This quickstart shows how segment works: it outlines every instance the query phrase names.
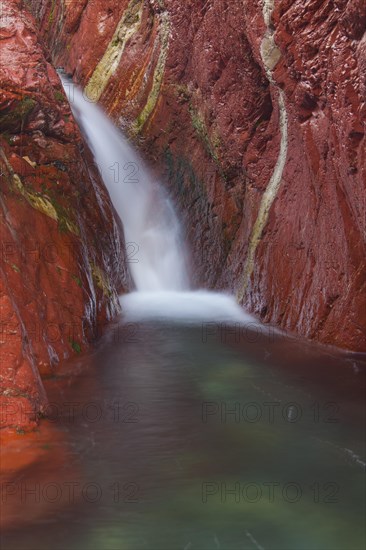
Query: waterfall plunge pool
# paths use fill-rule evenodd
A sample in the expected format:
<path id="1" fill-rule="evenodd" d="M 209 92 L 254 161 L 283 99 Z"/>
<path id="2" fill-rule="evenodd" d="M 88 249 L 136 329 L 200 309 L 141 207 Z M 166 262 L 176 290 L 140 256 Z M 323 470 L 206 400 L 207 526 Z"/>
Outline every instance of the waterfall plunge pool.
<path id="1" fill-rule="evenodd" d="M 365 546 L 365 357 L 300 342 L 258 322 L 240 308 L 232 297 L 204 291 L 191 291 L 180 227 L 172 204 L 160 186 L 153 182 L 142 160 L 97 106 L 87 102 L 76 87 L 69 102 L 90 146 L 124 228 L 126 242 L 138 243 L 139 261 L 129 266 L 136 291 L 121 297 L 122 316 L 110 328 L 93 353 L 65 365 L 63 371 L 45 383 L 50 400 L 48 420 L 42 420 L 40 430 L 30 437 L 18 436 L 1 449 L 2 477 L 1 549 L 14 550 L 123 550 L 232 550 L 362 550 Z M 139 181 L 115 182 L 115 162 L 139 167 Z"/>
<path id="2" fill-rule="evenodd" d="M 364 406 L 365 362 L 281 336 L 246 329 L 245 325 L 207 322 L 192 324 L 170 320 L 141 320 L 115 323 L 92 354 L 70 363 L 65 371 L 45 384 L 51 402 L 50 419 L 44 421 L 31 443 L 20 435 L 15 446 L 3 446 L 2 458 L 7 474 L 2 496 L 3 522 L 1 548 L 12 550 L 75 550 L 136 550 L 207 549 L 326 550 L 364 549 L 365 490 Z M 33 452 L 36 459 L 19 470 L 14 463 Z"/>

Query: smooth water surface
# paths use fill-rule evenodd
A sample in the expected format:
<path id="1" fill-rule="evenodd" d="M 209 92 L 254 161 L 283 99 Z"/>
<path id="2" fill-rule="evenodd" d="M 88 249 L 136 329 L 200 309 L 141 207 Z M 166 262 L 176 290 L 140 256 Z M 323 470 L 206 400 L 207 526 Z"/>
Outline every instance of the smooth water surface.
<path id="1" fill-rule="evenodd" d="M 189 287 L 179 225 L 170 201 L 151 177 L 132 148 L 97 106 L 88 104 L 76 88 L 72 108 L 88 141 L 124 228 L 126 239 L 139 244 L 139 262 L 129 266 L 137 291 L 121 297 L 122 319 L 108 330 L 94 353 L 68 365 L 67 370 L 46 382 L 51 402 L 48 418 L 32 440 L 20 437 L 1 451 L 6 465 L 2 485 L 2 549 L 107 550 L 221 550 L 360 550 L 365 548 L 365 413 L 364 402 L 366 358 L 299 342 L 257 322 L 233 301 L 232 297 L 204 291 L 186 292 Z M 115 180 L 116 163 L 136 163 L 143 176 L 138 186 Z"/>
<path id="2" fill-rule="evenodd" d="M 365 544 L 364 521 L 365 508 L 364 389 L 365 363 L 358 358 L 341 358 L 334 352 L 319 350 L 272 333 L 249 329 L 244 325 L 215 324 L 211 321 L 193 325 L 169 320 L 159 322 L 141 320 L 112 326 L 93 355 L 70 365 L 63 378 L 49 380 L 47 390 L 55 406 L 52 426 L 59 435 L 47 442 L 43 461 L 8 476 L 17 486 L 25 482 L 27 489 L 40 485 L 41 499 L 36 504 L 34 494 L 25 495 L 19 507 L 20 493 L 7 496 L 7 506 L 13 509 L 3 532 L 2 549 L 59 549 L 106 550 L 181 549 L 362 550 Z M 44 420 L 40 432 L 51 422 Z M 68 491 L 72 485 L 75 490 L 71 497 Z M 61 491 L 54 503 L 49 501 Z"/>

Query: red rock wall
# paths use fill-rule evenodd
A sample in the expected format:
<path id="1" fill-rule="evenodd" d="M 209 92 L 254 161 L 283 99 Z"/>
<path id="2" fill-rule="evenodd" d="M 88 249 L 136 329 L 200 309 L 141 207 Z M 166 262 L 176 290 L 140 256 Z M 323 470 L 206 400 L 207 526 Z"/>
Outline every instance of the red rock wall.
<path id="1" fill-rule="evenodd" d="M 0 36 L 1 55 L 0 76 L 0 161 L 1 173 L 0 352 L 1 356 L 0 397 L 1 427 L 31 428 L 36 425 L 38 417 L 47 405 L 47 399 L 43 388 L 42 377 L 56 375 L 63 359 L 85 351 L 98 334 L 103 323 L 118 312 L 117 289 L 121 289 L 121 243 L 118 229 L 114 225 L 109 199 L 97 176 L 89 165 L 91 161 L 86 152 L 55 70 L 45 58 L 37 37 L 35 21 L 18 0 L 7 0 L 2 4 Z"/>
<path id="2" fill-rule="evenodd" d="M 49 0 L 35 0 L 31 3 L 56 64 L 63 64 L 86 88 L 91 97 L 101 102 L 117 124 L 126 129 L 159 167 L 179 206 L 192 251 L 196 283 L 236 291 L 240 302 L 264 319 L 303 336 L 355 350 L 366 350 L 366 290 L 365 259 L 366 217 L 365 138 L 364 134 L 366 75 L 365 1 L 361 0 L 164 0 L 96 0 L 56 3 Z"/>

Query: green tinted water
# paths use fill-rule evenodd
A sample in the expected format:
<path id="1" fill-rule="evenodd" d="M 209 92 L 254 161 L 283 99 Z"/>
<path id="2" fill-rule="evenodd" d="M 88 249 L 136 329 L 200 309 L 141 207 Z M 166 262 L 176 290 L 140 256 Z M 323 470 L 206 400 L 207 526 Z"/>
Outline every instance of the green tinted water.
<path id="1" fill-rule="evenodd" d="M 72 366 L 76 378 L 60 390 L 60 381 L 49 382 L 52 399 L 57 405 L 54 423 L 63 435 L 64 466 L 54 471 L 50 459 L 47 483 L 55 483 L 55 493 L 50 485 L 42 495 L 45 484 L 40 475 L 30 470 L 22 478 L 28 485 L 40 483 L 40 499 L 43 503 L 60 489 L 64 495 L 48 505 L 31 524 L 22 525 L 22 518 L 36 505 L 31 494 L 20 503 L 18 526 L 3 533 L 2 548 L 107 550 L 111 549 L 146 550 L 181 549 L 360 550 L 365 547 L 365 532 L 364 363 L 358 359 L 342 357 L 283 339 L 242 337 L 224 343 L 218 333 L 205 338 L 201 327 L 139 323 L 110 333 L 95 354 Z M 64 483 L 75 485 L 66 499 Z"/>

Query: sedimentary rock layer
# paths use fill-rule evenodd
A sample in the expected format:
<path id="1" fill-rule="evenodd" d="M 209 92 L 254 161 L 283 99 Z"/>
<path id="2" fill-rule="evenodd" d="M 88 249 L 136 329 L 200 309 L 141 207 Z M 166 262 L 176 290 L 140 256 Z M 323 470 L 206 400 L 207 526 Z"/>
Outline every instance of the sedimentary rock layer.
<path id="1" fill-rule="evenodd" d="M 86 350 L 104 322 L 118 313 L 117 290 L 122 286 L 121 248 L 120 233 L 114 222 L 109 199 L 96 173 L 71 114 L 69 106 L 55 70 L 46 59 L 38 40 L 35 22 L 22 3 L 15 0 L 3 1 L 0 22 L 1 65 L 0 70 L 0 157 L 1 179 L 0 346 L 1 361 L 0 390 L 1 427 L 12 426 L 22 430 L 34 426 L 47 403 L 41 377 L 55 375 L 64 359 Z"/>
<path id="2" fill-rule="evenodd" d="M 90 0 L 70 1 L 35 0 L 30 2 L 55 63 L 64 66 L 86 89 L 91 98 L 99 101 L 118 125 L 126 130 L 155 162 L 179 205 L 193 259 L 192 271 L 197 284 L 235 291 L 242 304 L 265 320 L 309 338 L 355 350 L 366 349 L 366 288 L 365 263 L 366 209 L 365 141 L 366 7 L 364 0 L 211 0 L 203 1 L 159 0 Z"/>

